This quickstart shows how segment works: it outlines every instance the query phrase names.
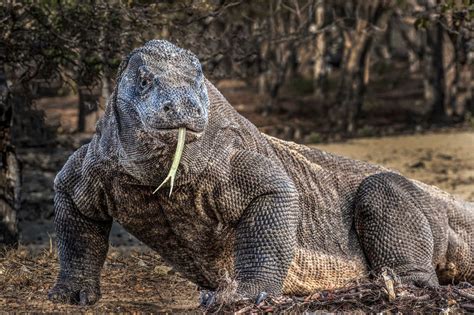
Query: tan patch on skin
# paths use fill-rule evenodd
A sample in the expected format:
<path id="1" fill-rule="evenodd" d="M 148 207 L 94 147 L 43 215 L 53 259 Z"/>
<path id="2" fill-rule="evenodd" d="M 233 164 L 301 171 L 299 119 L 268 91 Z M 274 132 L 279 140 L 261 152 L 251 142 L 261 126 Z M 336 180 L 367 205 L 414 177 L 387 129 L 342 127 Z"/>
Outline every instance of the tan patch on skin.
<path id="1" fill-rule="evenodd" d="M 271 141 L 272 145 L 290 153 L 290 154 L 294 160 L 298 161 L 302 164 L 308 166 L 309 170 L 316 172 L 322 170 L 322 166 L 310 160 L 305 156 L 301 152 L 302 146 L 293 142 L 286 141 L 263 134 L 266 137 Z"/>
<path id="2" fill-rule="evenodd" d="M 225 244 L 222 249 L 222 252 L 219 259 L 216 262 L 216 269 L 220 271 L 220 277 L 224 276 L 228 276 L 232 278 L 236 277 L 235 276 L 234 259 L 235 234 L 235 233 L 232 233 L 225 235 L 222 232 L 222 237 L 225 237 Z"/>
<path id="3" fill-rule="evenodd" d="M 458 281 L 472 281 L 474 278 L 473 258 L 471 254 L 471 250 L 469 244 L 464 240 L 454 231 L 450 230 L 449 232 L 449 238 L 446 256 L 446 260 L 438 264 L 436 270 L 439 280 L 441 284 L 450 284 L 453 280 Z"/>
<path id="4" fill-rule="evenodd" d="M 360 279 L 367 276 L 367 270 L 364 261 L 360 260 L 349 260 L 346 258 L 319 253 L 306 249 L 298 248 L 296 252 L 283 285 L 283 294 L 294 295 L 305 295 L 310 294 L 318 290 L 328 290 L 342 287 L 354 280 Z"/>

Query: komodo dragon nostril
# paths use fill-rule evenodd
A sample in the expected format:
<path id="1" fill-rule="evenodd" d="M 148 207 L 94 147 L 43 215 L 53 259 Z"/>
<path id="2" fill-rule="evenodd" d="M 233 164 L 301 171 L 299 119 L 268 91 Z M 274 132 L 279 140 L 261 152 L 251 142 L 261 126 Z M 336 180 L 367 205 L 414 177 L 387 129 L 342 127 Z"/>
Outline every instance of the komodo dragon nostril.
<path id="1" fill-rule="evenodd" d="M 171 104 L 169 101 L 167 102 L 163 105 L 163 111 L 165 112 L 169 112 L 171 109 Z"/>

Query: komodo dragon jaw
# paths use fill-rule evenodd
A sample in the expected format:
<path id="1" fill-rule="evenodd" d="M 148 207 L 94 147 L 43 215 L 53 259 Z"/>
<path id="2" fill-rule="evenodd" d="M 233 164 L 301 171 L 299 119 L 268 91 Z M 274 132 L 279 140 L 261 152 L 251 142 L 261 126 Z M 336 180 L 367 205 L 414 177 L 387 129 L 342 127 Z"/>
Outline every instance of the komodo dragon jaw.
<path id="1" fill-rule="evenodd" d="M 178 139 L 175 153 L 173 159 L 171 167 L 167 176 L 163 181 L 153 192 L 154 195 L 163 185 L 169 181 L 170 182 L 170 186 L 169 197 L 171 197 L 174 185 L 174 182 L 176 174 L 181 158 L 184 147 L 185 140 L 186 134 L 186 128 L 184 127 L 180 127 L 178 131 Z"/>

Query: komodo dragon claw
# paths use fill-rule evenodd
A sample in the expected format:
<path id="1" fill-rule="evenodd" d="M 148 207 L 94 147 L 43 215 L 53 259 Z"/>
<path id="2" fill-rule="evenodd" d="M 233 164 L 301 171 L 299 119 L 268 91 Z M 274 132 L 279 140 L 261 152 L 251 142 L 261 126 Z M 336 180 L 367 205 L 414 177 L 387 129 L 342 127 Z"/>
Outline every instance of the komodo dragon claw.
<path id="1" fill-rule="evenodd" d="M 206 308 L 208 308 L 212 306 L 216 301 L 216 292 L 210 291 L 201 291 L 199 300 L 200 302 L 200 306 Z M 258 306 L 259 305 L 268 297 L 268 293 L 264 292 L 260 292 L 258 296 L 256 298 L 254 303 Z"/>
<path id="2" fill-rule="evenodd" d="M 170 189 L 169 196 L 171 196 L 173 190 L 175 177 L 180 161 L 184 147 L 185 138 L 186 132 L 186 128 L 184 127 L 180 127 L 178 133 L 178 140 L 176 150 L 173 159 L 172 165 L 169 172 L 167 176 L 163 181 L 153 192 L 154 195 L 163 185 L 169 181 L 170 181 Z"/>
<path id="3" fill-rule="evenodd" d="M 201 307 L 208 308 L 214 304 L 215 300 L 215 292 L 209 291 L 202 291 L 199 298 Z"/>
<path id="4" fill-rule="evenodd" d="M 265 292 L 261 292 L 257 297 L 255 301 L 255 305 L 258 305 L 264 301 L 268 296 L 269 295 Z"/>

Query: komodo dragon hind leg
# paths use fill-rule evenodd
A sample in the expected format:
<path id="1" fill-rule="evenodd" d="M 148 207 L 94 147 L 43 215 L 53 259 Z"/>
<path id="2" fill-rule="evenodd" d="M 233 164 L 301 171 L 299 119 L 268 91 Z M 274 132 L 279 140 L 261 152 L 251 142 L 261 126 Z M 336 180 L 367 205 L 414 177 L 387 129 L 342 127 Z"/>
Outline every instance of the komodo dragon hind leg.
<path id="1" fill-rule="evenodd" d="M 370 176 L 361 183 L 356 197 L 355 210 L 355 226 L 363 249 L 371 267 L 376 272 L 385 267 L 392 268 L 404 283 L 411 283 L 423 287 L 435 287 L 439 285 L 433 262 L 435 242 L 429 222 L 422 210 L 423 202 L 417 198 L 422 192 L 408 180 L 399 175 L 392 173 L 382 173 Z"/>

